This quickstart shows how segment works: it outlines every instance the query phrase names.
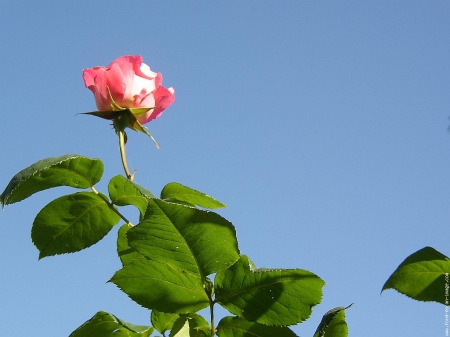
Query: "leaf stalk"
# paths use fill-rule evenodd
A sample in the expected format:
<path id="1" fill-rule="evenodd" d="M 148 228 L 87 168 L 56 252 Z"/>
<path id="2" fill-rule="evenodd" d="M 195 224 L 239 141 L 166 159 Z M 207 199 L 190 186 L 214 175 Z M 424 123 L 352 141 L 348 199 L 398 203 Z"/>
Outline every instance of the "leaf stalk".
<path id="1" fill-rule="evenodd" d="M 124 220 L 128 225 L 133 226 L 135 225 L 131 222 L 117 210 L 117 209 L 109 200 L 109 199 L 102 194 L 97 191 L 94 186 L 91 186 L 91 190 L 102 198 L 107 204 L 110 209 L 114 212 L 123 220 Z"/>

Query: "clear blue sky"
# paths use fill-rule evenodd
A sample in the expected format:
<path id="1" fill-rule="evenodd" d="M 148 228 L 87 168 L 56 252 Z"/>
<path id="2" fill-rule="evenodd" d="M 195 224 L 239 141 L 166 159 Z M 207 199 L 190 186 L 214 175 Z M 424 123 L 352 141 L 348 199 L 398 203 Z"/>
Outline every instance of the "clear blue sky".
<path id="1" fill-rule="evenodd" d="M 312 336 L 323 314 L 331 308 L 356 303 L 346 314 L 351 336 L 444 336 L 444 308 L 441 304 L 416 302 L 391 290 L 379 295 L 384 282 L 406 256 L 428 245 L 450 256 L 450 98 L 450 1 L 441 1 L 131 1 L 2 1 L 0 5 L 0 94 L 2 126 L 0 178 L 1 190 L 15 173 L 39 159 L 71 153 L 101 158 L 107 168 L 98 189 L 105 192 L 108 179 L 122 172 L 115 133 L 107 121 L 78 114 L 96 109 L 92 93 L 83 87 L 81 69 L 106 64 L 124 54 L 141 54 L 152 70 L 164 73 L 164 85 L 176 89 L 176 102 L 148 127 L 160 144 L 160 152 L 144 134 L 129 133 L 128 153 L 130 167 L 137 168 L 136 181 L 156 194 L 172 180 L 211 194 L 229 206 L 220 213 L 236 226 L 241 253 L 249 255 L 258 267 L 303 268 L 316 273 L 327 282 L 322 303 L 316 307 L 310 320 L 293 328 L 300 337 Z M 0 329 L 2 336 L 66 336 L 100 309 L 133 323 L 148 324 L 148 311 L 138 306 L 112 284 L 104 284 L 120 266 L 115 254 L 116 229 L 101 242 L 82 253 L 39 259 L 29 236 L 35 214 L 52 199 L 73 190 L 62 188 L 38 194 L 21 203 L 8 206 L 0 213 Z"/>

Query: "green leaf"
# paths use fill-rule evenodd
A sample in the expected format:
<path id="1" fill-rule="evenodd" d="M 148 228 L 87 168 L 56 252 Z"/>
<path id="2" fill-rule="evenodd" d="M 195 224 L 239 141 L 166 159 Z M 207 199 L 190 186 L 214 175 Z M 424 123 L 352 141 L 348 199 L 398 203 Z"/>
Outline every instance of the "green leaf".
<path id="1" fill-rule="evenodd" d="M 89 336 L 102 337 L 109 337 L 113 336 L 122 337 L 149 337 L 152 333 L 154 329 L 148 326 L 138 326 L 125 322 L 106 312 L 100 311 L 73 332 L 71 333 L 69 337 L 85 337 Z"/>
<path id="2" fill-rule="evenodd" d="M 239 253 L 234 226 L 227 220 L 215 213 L 194 208 L 166 202 L 159 199 L 151 199 L 148 205 L 147 211 L 142 222 L 128 231 L 128 245 L 148 258 L 169 265 L 173 268 L 185 270 L 191 273 L 197 274 L 203 278 L 208 275 L 227 268 L 239 258 Z"/>
<path id="3" fill-rule="evenodd" d="M 172 329 L 168 337 L 191 337 L 190 335 L 189 322 L 186 320 L 177 320 L 176 324 L 174 324 L 173 331 Z"/>
<path id="4" fill-rule="evenodd" d="M 446 304 L 444 295 L 445 281 L 445 274 L 450 272 L 450 261 L 448 257 L 430 247 L 425 247 L 406 258 L 396 269 L 383 286 L 382 291 L 389 289 L 394 289 L 407 296 L 419 301 L 434 301 L 439 303 Z"/>
<path id="5" fill-rule="evenodd" d="M 133 182 L 132 181 L 132 185 L 144 196 L 148 199 L 152 199 L 156 198 L 150 191 L 143 187 Z"/>
<path id="6" fill-rule="evenodd" d="M 204 208 L 211 209 L 216 209 L 226 207 L 226 205 L 217 200 L 210 196 L 203 193 L 182 185 L 178 183 L 173 182 L 166 185 L 161 192 L 161 199 L 168 201 L 185 203 L 186 204 L 193 206 L 197 205 Z"/>
<path id="7" fill-rule="evenodd" d="M 127 224 L 123 224 L 120 228 L 118 232 L 117 246 L 118 254 L 123 266 L 127 265 L 132 261 L 137 258 L 145 258 L 144 256 L 136 251 L 128 245 L 127 233 L 129 229 L 134 226 Z"/>
<path id="8" fill-rule="evenodd" d="M 135 259 L 114 274 L 110 281 L 115 284 L 133 300 L 139 304 L 149 309 L 170 313 L 186 313 L 195 312 L 208 306 L 209 302 L 208 298 L 203 287 L 203 283 L 199 275 L 176 269 L 167 264 L 149 260 L 141 259 Z"/>
<path id="9" fill-rule="evenodd" d="M 118 215 L 111 209 L 106 201 L 106 196 L 97 194 L 92 192 L 80 192 L 74 194 L 63 196 L 54 200 L 45 206 L 37 215 L 34 221 L 31 234 L 33 242 L 40 252 L 39 258 L 59 254 L 75 252 L 91 246 L 103 238 L 120 219 Z"/>
<path id="10" fill-rule="evenodd" d="M 334 316 L 326 329 L 326 336 L 337 337 L 347 337 L 348 335 L 348 326 L 345 319 L 346 318 L 344 310 L 341 310 Z"/>
<path id="11" fill-rule="evenodd" d="M 220 337 L 246 337 L 250 336 L 255 337 L 293 337 L 297 336 L 293 331 L 286 327 L 268 326 L 253 322 L 250 322 L 242 318 L 228 316 L 223 318 L 219 323 L 217 327 L 217 335 Z"/>
<path id="12" fill-rule="evenodd" d="M 178 318 L 174 324 L 169 337 L 179 337 L 183 336 L 196 337 L 206 337 L 211 336 L 211 329 L 207 321 L 201 316 L 197 314 L 193 313 L 192 314 L 182 315 Z"/>
<path id="13" fill-rule="evenodd" d="M 109 193 L 112 203 L 118 206 L 122 206 L 133 205 L 137 207 L 142 217 L 145 213 L 149 199 L 154 198 L 154 196 L 148 191 L 143 188 L 120 175 L 118 175 L 111 179 L 108 185 L 108 189 Z"/>
<path id="14" fill-rule="evenodd" d="M 0 197 L 0 202 L 4 205 L 11 204 L 22 200 L 37 192 L 59 186 L 68 186 L 76 188 L 88 188 L 93 186 L 100 180 L 103 173 L 103 163 L 98 159 L 92 159 L 74 154 L 57 157 L 53 157 L 41 160 L 35 163 L 21 171 L 13 177 Z"/>
<path id="15" fill-rule="evenodd" d="M 152 325 L 159 333 L 163 334 L 167 331 L 171 330 L 173 325 L 176 320 L 180 317 L 179 314 L 166 313 L 154 310 L 151 313 L 151 321 Z"/>
<path id="16" fill-rule="evenodd" d="M 205 319 L 205 318 L 195 313 L 190 313 L 192 314 L 184 315 L 187 319 L 189 323 L 190 331 L 191 336 L 198 337 L 206 337 L 211 335 L 211 328 L 209 324 Z"/>
<path id="17" fill-rule="evenodd" d="M 322 288 L 325 282 L 309 271 L 298 269 L 256 269 L 252 262 L 245 255 L 229 269 L 217 273 L 215 279 L 215 300 L 232 313 L 249 321 L 270 325 L 282 326 L 295 324 L 307 319 L 311 315 L 312 307 L 320 303 L 322 296 Z"/>
<path id="18" fill-rule="evenodd" d="M 329 337 L 327 336 L 336 337 L 348 337 L 348 328 L 347 324 L 345 320 L 345 310 L 352 306 L 352 304 L 346 307 L 337 307 L 330 310 L 324 315 L 313 337 Z"/>

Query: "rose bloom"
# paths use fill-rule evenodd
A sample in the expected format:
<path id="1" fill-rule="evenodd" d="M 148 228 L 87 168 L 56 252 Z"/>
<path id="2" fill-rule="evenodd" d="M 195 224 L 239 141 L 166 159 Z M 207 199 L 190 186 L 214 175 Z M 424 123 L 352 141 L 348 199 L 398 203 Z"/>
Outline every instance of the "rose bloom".
<path id="1" fill-rule="evenodd" d="M 154 108 L 143 114 L 135 115 L 138 120 L 142 125 L 160 116 L 164 110 L 174 102 L 175 97 L 173 88 L 166 88 L 162 86 L 162 75 L 151 71 L 149 66 L 144 63 L 140 55 L 134 56 L 123 56 L 118 58 L 106 67 L 99 66 L 83 70 L 84 85 L 94 93 L 96 104 L 99 111 L 108 111 L 117 110 L 114 106 L 111 100 L 111 95 L 116 105 L 122 108 Z"/>

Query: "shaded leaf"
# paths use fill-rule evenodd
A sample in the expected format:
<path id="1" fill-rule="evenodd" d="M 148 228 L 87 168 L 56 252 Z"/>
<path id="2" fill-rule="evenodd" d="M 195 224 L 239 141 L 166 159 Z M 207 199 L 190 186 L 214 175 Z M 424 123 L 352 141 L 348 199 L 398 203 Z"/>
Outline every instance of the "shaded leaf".
<path id="1" fill-rule="evenodd" d="M 209 277 L 205 277 L 204 280 L 204 287 L 207 294 L 210 298 L 213 298 L 214 296 L 214 286 L 213 282 Z"/>
<path id="2" fill-rule="evenodd" d="M 295 337 L 297 336 L 293 331 L 286 327 L 269 326 L 253 322 L 250 322 L 242 318 L 236 317 L 228 317 L 223 318 L 219 323 L 217 327 L 217 335 L 220 337 L 246 337 L 250 336 L 255 337 Z"/>
<path id="3" fill-rule="evenodd" d="M 178 183 L 173 182 L 166 185 L 161 192 L 161 199 L 168 201 L 176 202 L 180 202 L 189 205 L 193 206 L 197 205 L 204 208 L 211 209 L 216 209 L 226 207 L 226 205 L 217 200 L 210 196 L 198 191 L 188 187 L 182 185 Z"/>
<path id="4" fill-rule="evenodd" d="M 40 252 L 39 258 L 59 254 L 75 252 L 88 247 L 94 244 L 104 237 L 119 220 L 119 216 L 111 209 L 105 200 L 106 196 L 99 195 L 92 192 L 81 192 L 63 196 L 54 200 L 45 206 L 37 215 L 33 223 L 31 235 L 33 242 Z"/>
<path id="5" fill-rule="evenodd" d="M 162 312 L 154 310 L 151 313 L 151 321 L 152 325 L 159 333 L 163 334 L 167 331 L 171 330 L 174 323 L 180 316 L 179 314 L 167 313 Z"/>
<path id="6" fill-rule="evenodd" d="M 73 332 L 71 333 L 69 337 L 85 337 L 89 336 L 102 337 L 109 337 L 113 336 L 122 337 L 147 337 L 151 335 L 154 329 L 149 326 L 138 326 L 125 322 L 106 312 L 100 311 L 95 314 L 91 319 L 87 321 Z"/>
<path id="7" fill-rule="evenodd" d="M 292 325 L 307 319 L 311 315 L 312 307 L 320 303 L 322 296 L 322 288 L 325 283 L 317 276 L 309 271 L 298 269 L 256 269 L 252 262 L 244 255 L 232 266 L 228 269 L 217 273 L 215 279 L 215 301 L 222 305 L 232 313 L 249 321 L 278 326 Z"/>
<path id="8" fill-rule="evenodd" d="M 313 337 L 348 337 L 348 328 L 347 324 L 345 320 L 345 310 L 351 307 L 352 304 L 346 307 L 337 307 L 330 310 L 324 315 Z"/>
<path id="9" fill-rule="evenodd" d="M 396 269 L 383 286 L 382 291 L 389 289 L 394 289 L 407 296 L 419 301 L 434 301 L 439 303 L 446 304 L 443 290 L 445 286 L 445 273 L 450 273 L 450 259 L 433 248 L 429 247 L 425 247 L 406 258 Z"/>
<path id="10" fill-rule="evenodd" d="M 176 320 L 170 333 L 170 337 L 179 337 L 183 336 L 194 337 L 206 337 L 211 336 L 211 329 L 207 321 L 201 316 L 197 314 L 193 313 L 192 314 L 182 315 Z"/>
<path id="11" fill-rule="evenodd" d="M 22 200 L 37 192 L 59 186 L 68 186 L 76 188 L 88 188 L 93 186 L 100 180 L 103 173 L 103 163 L 98 159 L 92 159 L 74 154 L 48 158 L 39 161 L 26 168 L 18 173 L 13 177 L 0 197 L 0 202 L 4 205 L 11 204 Z"/>
<path id="12" fill-rule="evenodd" d="M 148 205 L 147 211 L 142 222 L 128 231 L 128 245 L 149 259 L 170 265 L 172 268 L 176 268 L 200 275 L 202 278 L 208 275 L 227 268 L 239 258 L 239 254 L 234 226 L 227 220 L 215 213 L 194 208 L 166 202 L 159 199 L 151 199 Z"/>
<path id="13" fill-rule="evenodd" d="M 149 199 L 154 198 L 154 196 L 148 191 L 131 181 L 120 175 L 118 175 L 111 179 L 108 185 L 108 189 L 110 197 L 112 203 L 118 206 L 122 206 L 133 205 L 137 207 L 142 217 L 145 213 Z"/>
<path id="14" fill-rule="evenodd" d="M 170 313 L 184 313 L 195 312 L 208 306 L 208 298 L 203 287 L 203 283 L 199 275 L 183 271 L 178 270 L 167 264 L 144 259 L 135 259 L 114 274 L 110 281 L 115 284 L 133 300 L 139 304 L 149 309 Z"/>
<path id="15" fill-rule="evenodd" d="M 137 258 L 146 258 L 128 245 L 127 233 L 129 229 L 134 226 L 127 224 L 123 224 L 120 228 L 118 232 L 117 246 L 118 254 L 123 266 L 127 265 L 129 263 L 133 260 Z"/>

